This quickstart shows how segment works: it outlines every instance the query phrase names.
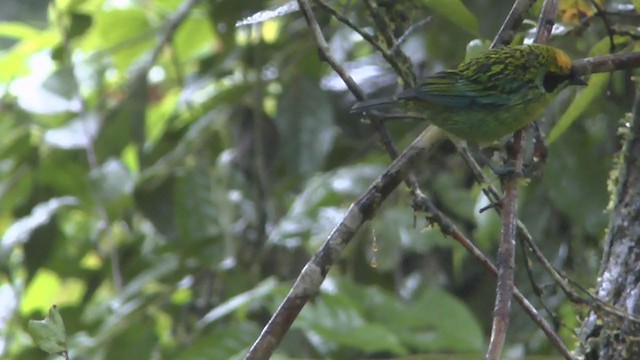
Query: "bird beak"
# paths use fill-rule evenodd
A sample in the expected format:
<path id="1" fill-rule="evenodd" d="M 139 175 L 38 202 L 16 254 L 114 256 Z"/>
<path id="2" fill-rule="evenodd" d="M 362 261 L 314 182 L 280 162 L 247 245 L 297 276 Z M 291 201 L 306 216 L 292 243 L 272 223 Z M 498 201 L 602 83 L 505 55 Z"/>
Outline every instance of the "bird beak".
<path id="1" fill-rule="evenodd" d="M 572 72 L 568 82 L 569 85 L 586 86 L 588 85 L 587 81 L 584 80 L 584 79 L 573 72 Z"/>

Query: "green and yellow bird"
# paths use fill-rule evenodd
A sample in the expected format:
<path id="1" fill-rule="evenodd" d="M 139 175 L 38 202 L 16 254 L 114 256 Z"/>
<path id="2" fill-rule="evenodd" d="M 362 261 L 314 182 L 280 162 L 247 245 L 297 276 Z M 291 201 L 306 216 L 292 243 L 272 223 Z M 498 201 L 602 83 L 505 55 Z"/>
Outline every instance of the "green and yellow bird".
<path id="1" fill-rule="evenodd" d="M 417 87 L 403 91 L 393 98 L 377 99 L 356 103 L 351 112 L 367 112 L 368 110 L 400 103 L 409 104 L 411 109 L 417 111 L 434 125 L 460 138 L 479 144 L 487 144 L 524 127 L 541 116 L 545 108 L 561 90 L 570 85 L 587 85 L 575 72 L 571 58 L 561 50 L 547 45 L 533 44 L 532 45 L 512 46 L 489 50 L 460 64 L 456 69 L 439 72 L 423 80 Z"/>

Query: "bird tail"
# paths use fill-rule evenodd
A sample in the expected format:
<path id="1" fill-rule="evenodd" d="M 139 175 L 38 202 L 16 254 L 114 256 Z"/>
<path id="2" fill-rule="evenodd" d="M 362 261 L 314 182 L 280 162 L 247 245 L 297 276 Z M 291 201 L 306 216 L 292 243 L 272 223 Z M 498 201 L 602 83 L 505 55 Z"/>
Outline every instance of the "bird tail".
<path id="1" fill-rule="evenodd" d="M 351 113 L 362 112 L 366 112 L 372 109 L 376 109 L 378 108 L 392 106 L 396 103 L 396 99 L 392 97 L 388 97 L 386 98 L 380 98 L 357 102 L 353 106 L 350 111 Z"/>

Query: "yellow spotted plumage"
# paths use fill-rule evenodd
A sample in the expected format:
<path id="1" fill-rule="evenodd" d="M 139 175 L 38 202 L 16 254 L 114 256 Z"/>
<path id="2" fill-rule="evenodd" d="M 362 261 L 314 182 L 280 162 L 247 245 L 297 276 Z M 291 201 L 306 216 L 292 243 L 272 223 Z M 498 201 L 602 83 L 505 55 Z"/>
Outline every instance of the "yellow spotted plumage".
<path id="1" fill-rule="evenodd" d="M 586 84 L 573 72 L 572 61 L 562 50 L 546 45 L 534 44 L 528 45 L 492 49 L 462 63 L 456 69 L 439 72 L 425 79 L 416 87 L 402 92 L 391 99 L 375 99 L 358 103 L 353 107 L 352 112 L 359 112 L 396 103 L 408 103 L 412 109 L 420 112 L 428 121 L 454 135 L 466 140 L 482 144 L 494 141 L 523 127 L 541 116 L 545 108 L 558 92 L 569 85 Z"/>

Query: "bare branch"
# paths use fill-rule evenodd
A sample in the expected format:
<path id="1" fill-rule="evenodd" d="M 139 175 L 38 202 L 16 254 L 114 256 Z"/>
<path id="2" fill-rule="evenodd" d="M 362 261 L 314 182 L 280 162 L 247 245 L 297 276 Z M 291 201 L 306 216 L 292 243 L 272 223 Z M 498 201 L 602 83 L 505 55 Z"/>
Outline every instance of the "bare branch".
<path id="1" fill-rule="evenodd" d="M 431 223 L 437 223 L 444 234 L 451 237 L 469 251 L 470 254 L 479 261 L 484 268 L 494 275 L 498 275 L 498 270 L 491 260 L 482 253 L 471 240 L 467 239 L 446 216 L 435 207 L 427 197 L 417 197 L 413 202 L 413 206 L 416 211 L 421 211 L 427 213 L 427 221 Z M 522 308 L 545 334 L 552 344 L 563 356 L 566 360 L 574 360 L 570 352 L 558 335 L 517 288 L 514 287 L 513 294 L 516 301 L 520 304 Z"/>
<path id="2" fill-rule="evenodd" d="M 512 8 L 493 41 L 490 48 L 494 48 L 509 45 L 513 39 L 517 30 L 524 20 L 524 15 L 530 7 L 534 4 L 536 0 L 516 0 Z"/>
<path id="3" fill-rule="evenodd" d="M 523 164 L 524 130 L 519 130 L 514 133 L 510 146 L 507 146 L 510 162 L 507 166 L 515 171 L 507 176 L 503 177 L 503 191 L 505 196 L 501 204 L 501 216 L 502 220 L 501 239 L 497 257 L 497 287 L 491 338 L 485 360 L 499 360 L 502 352 L 510 319 L 511 300 L 513 295 L 514 285 L 515 257 L 515 242 L 517 221 L 518 176 L 515 172 L 521 170 Z"/>
<path id="4" fill-rule="evenodd" d="M 387 197 L 404 179 L 412 167 L 423 154 L 428 153 L 430 148 L 440 140 L 444 139 L 442 131 L 434 127 L 428 127 L 407 149 L 394 160 L 388 168 L 351 206 L 341 221 L 334 229 L 320 249 L 305 266 L 285 299 L 274 314 L 257 339 L 246 356 L 245 360 L 268 359 L 280 342 L 303 307 L 311 298 L 317 294 L 321 284 L 333 263 L 361 226 L 375 215 L 380 205 Z"/>
<path id="5" fill-rule="evenodd" d="M 396 60 L 393 54 L 395 47 L 389 50 L 384 47 L 371 35 L 357 26 L 333 7 L 323 0 L 313 0 L 320 8 L 326 11 L 338 20 L 356 32 L 369 44 L 374 47 L 394 70 L 398 74 L 403 74 L 400 65 Z M 412 79 L 403 79 L 408 85 Z M 361 101 L 364 98 L 357 98 Z"/>
<path id="6" fill-rule="evenodd" d="M 511 146 L 507 146 L 508 167 L 516 171 L 503 178 L 503 191 L 505 196 L 501 204 L 501 216 L 502 222 L 500 243 L 497 258 L 498 273 L 497 278 L 496 296 L 490 343 L 485 358 L 487 360 L 496 360 L 500 359 L 506 337 L 510 316 L 511 300 L 513 295 L 514 285 L 515 257 L 515 243 L 517 224 L 518 179 L 515 173 L 521 171 L 523 164 L 524 132 L 522 129 L 515 132 L 511 141 Z M 540 15 L 535 42 L 545 43 L 549 40 L 557 11 L 557 0 L 545 0 Z"/>
<path id="7" fill-rule="evenodd" d="M 539 17 L 537 33 L 534 40 L 535 43 L 540 43 L 545 44 L 549 42 L 551 35 L 558 9 L 558 0 L 545 0 Z"/>
<path id="8" fill-rule="evenodd" d="M 328 44 L 321 30 L 313 12 L 307 0 L 298 0 L 299 5 L 302 12 L 313 35 L 319 50 L 322 57 L 340 77 L 345 83 L 349 89 L 355 96 L 360 101 L 365 99 L 365 94 L 343 67 L 337 61 L 330 52 Z M 375 117 L 371 117 L 371 122 L 374 128 L 379 135 L 384 146 L 391 158 L 398 157 L 398 151 L 392 140 L 388 131 L 382 122 Z M 418 185 L 409 185 L 413 188 Z"/>
<path id="9" fill-rule="evenodd" d="M 620 53 L 611 55 L 601 56 L 575 60 L 573 64 L 575 70 L 578 75 L 585 75 L 595 73 L 609 72 L 617 70 L 630 69 L 640 67 L 640 52 L 633 52 L 631 53 Z"/>

